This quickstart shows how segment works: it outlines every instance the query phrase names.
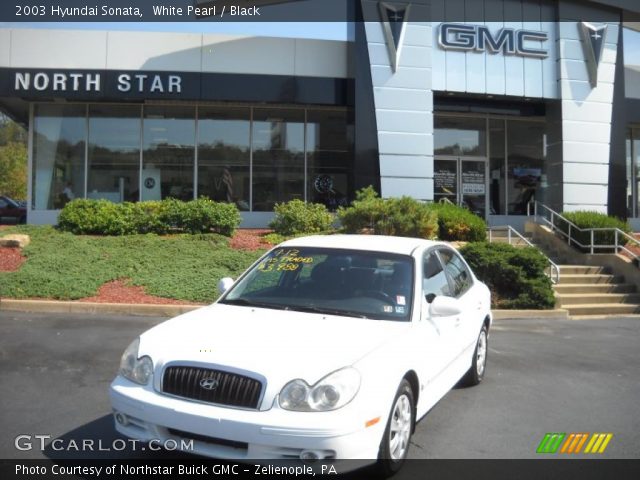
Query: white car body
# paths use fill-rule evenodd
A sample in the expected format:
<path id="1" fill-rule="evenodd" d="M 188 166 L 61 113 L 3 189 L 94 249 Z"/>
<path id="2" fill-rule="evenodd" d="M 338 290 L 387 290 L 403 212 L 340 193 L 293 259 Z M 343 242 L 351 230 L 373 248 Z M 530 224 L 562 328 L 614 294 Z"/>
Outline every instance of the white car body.
<path id="1" fill-rule="evenodd" d="M 445 243 L 397 237 L 334 235 L 299 238 L 280 245 L 288 248 L 316 247 L 386 252 L 413 257 L 415 279 L 410 321 L 384 321 L 296 311 L 288 311 L 215 303 L 167 321 L 140 335 L 138 357 L 149 356 L 153 362 L 153 375 L 148 385 L 140 385 L 118 374 L 110 388 L 111 403 L 116 417 L 116 429 L 126 436 L 144 441 L 196 437 L 193 453 L 225 459 L 300 459 L 303 452 L 314 451 L 319 458 L 376 460 L 398 387 L 407 377 L 417 399 L 413 419 L 420 419 L 471 369 L 479 333 L 484 326 L 488 331 L 491 321 L 489 289 L 472 275 L 470 287 L 457 300 L 440 302 L 436 310 L 423 296 L 423 265 L 426 253 L 438 249 L 450 252 L 455 251 Z M 201 402 L 162 393 L 163 371 L 170 365 L 197 366 L 244 374 L 259 380 L 264 386 L 257 409 L 237 408 Z M 312 385 L 327 375 L 345 367 L 354 367 L 360 374 L 360 387 L 354 399 L 339 409 L 323 412 L 287 411 L 279 405 L 278 395 L 289 381 L 301 379 Z M 212 437 L 221 441 L 198 441 L 203 437 Z"/>

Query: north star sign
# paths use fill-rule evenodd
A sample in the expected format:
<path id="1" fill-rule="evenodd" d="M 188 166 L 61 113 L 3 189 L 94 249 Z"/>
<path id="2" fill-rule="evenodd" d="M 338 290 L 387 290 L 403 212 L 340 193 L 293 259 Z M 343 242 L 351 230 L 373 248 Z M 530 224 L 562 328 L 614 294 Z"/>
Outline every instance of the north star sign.
<path id="1" fill-rule="evenodd" d="M 442 23 L 440 26 L 438 40 L 440 46 L 444 49 L 449 49 L 463 51 L 488 52 L 494 54 L 502 52 L 503 54 L 537 58 L 546 58 L 549 50 L 541 48 L 548 39 L 548 33 L 541 31 L 519 29 L 503 28 L 493 34 L 488 26 L 453 23 Z"/>
<path id="2" fill-rule="evenodd" d="M 67 92 L 101 92 L 103 82 L 101 73 L 82 73 L 72 72 L 68 73 L 58 72 L 19 72 L 14 73 L 14 90 L 17 92 L 34 90 L 38 91 Z M 182 79 L 180 75 L 135 73 L 137 74 L 119 73 L 117 77 L 117 91 L 124 93 L 130 92 L 143 93 L 182 93 Z"/>

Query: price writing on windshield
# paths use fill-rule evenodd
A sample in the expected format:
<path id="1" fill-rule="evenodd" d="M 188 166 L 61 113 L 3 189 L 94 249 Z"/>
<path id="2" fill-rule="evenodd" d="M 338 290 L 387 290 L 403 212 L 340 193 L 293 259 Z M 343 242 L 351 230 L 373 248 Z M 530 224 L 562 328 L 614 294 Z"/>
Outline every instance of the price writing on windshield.
<path id="1" fill-rule="evenodd" d="M 300 256 L 300 251 L 297 249 L 283 249 L 275 252 L 273 257 L 265 260 L 258 268 L 259 270 L 264 272 L 279 271 L 296 271 L 304 264 L 310 264 L 314 261 L 313 257 L 308 257 Z"/>

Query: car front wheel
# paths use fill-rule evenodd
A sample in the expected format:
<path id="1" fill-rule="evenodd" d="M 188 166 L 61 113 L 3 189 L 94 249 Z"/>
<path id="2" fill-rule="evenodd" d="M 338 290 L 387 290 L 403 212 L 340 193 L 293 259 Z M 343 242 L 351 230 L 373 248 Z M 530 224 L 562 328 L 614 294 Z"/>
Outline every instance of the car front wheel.
<path id="1" fill-rule="evenodd" d="M 402 466 L 408 454 L 414 422 L 414 395 L 411 386 L 407 380 L 404 378 L 399 387 L 393 402 L 388 422 L 380 445 L 379 462 L 380 472 L 384 478 L 391 476 L 398 472 Z"/>

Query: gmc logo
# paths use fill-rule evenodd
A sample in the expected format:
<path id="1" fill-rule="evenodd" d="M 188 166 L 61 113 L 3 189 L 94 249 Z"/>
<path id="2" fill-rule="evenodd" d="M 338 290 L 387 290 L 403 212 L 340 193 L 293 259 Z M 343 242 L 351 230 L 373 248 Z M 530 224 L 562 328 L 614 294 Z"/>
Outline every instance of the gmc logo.
<path id="1" fill-rule="evenodd" d="M 549 40 L 546 32 L 530 30 L 517 30 L 509 28 L 502 28 L 496 35 L 492 34 L 488 27 L 453 23 L 444 23 L 440 26 L 438 42 L 443 49 L 451 49 L 465 51 L 488 52 L 494 54 L 501 52 L 507 55 L 515 55 L 538 58 L 545 58 L 549 55 L 547 49 L 535 48 L 535 44 L 539 45 Z"/>

